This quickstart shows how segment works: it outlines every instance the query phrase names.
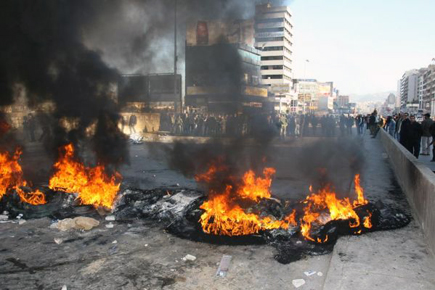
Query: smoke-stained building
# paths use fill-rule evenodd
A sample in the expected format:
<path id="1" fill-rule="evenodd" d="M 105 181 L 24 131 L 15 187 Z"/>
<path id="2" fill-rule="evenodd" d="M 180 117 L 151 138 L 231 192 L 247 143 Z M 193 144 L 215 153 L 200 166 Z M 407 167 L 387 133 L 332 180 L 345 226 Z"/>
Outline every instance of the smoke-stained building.
<path id="1" fill-rule="evenodd" d="M 192 108 L 206 110 L 210 112 L 225 113 L 233 113 L 256 109 L 267 109 L 269 101 L 267 90 L 261 85 L 260 60 L 260 52 L 253 47 L 254 41 L 254 20 L 231 20 L 229 21 L 199 21 L 189 24 L 187 28 L 185 65 L 186 69 L 186 86 L 185 105 Z"/>
<path id="2" fill-rule="evenodd" d="M 118 102 L 124 106 L 128 106 L 134 103 L 139 107 L 151 109 L 165 109 L 176 110 L 180 104 L 182 80 L 182 76 L 178 74 L 177 77 L 177 87 L 175 92 L 174 83 L 174 74 L 156 74 L 142 75 L 136 74 L 134 75 L 122 75 L 118 83 Z"/>

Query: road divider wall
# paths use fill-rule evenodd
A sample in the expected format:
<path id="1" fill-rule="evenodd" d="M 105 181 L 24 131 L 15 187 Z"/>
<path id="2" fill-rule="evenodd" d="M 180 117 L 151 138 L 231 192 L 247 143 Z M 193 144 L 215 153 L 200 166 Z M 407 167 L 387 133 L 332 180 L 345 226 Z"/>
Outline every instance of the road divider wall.
<path id="1" fill-rule="evenodd" d="M 435 253 L 435 174 L 424 164 L 417 159 L 396 140 L 383 130 L 380 130 L 380 137 L 384 148 L 389 157 L 391 163 L 395 174 L 402 189 L 405 193 L 413 211 L 414 217 L 416 217 L 422 228 L 428 245 L 433 254 Z"/>

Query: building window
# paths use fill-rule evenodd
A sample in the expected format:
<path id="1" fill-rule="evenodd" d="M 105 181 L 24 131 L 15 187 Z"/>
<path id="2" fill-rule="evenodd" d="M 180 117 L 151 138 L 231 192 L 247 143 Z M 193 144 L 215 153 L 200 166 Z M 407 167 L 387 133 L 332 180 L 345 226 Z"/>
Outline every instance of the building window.
<path id="1" fill-rule="evenodd" d="M 274 46 L 270 47 L 265 47 L 261 50 L 264 51 L 280 51 L 284 50 L 284 47 L 282 46 Z"/>
<path id="2" fill-rule="evenodd" d="M 283 60 L 284 57 L 282 56 L 269 56 L 265 57 L 261 57 L 262 62 L 263 61 L 274 60 Z"/>
<path id="3" fill-rule="evenodd" d="M 265 79 L 283 79 L 283 75 L 266 75 L 268 76 L 263 75 L 262 78 Z"/>
<path id="4" fill-rule="evenodd" d="M 268 38 L 256 38 L 256 41 L 259 42 L 264 42 L 279 41 L 284 41 L 284 37 L 272 37 Z"/>

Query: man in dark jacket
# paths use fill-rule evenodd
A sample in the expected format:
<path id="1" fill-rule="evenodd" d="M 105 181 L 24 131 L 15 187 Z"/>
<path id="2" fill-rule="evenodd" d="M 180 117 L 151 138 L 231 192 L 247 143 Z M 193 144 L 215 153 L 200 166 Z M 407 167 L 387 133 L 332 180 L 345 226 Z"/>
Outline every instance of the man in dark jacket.
<path id="1" fill-rule="evenodd" d="M 435 162 L 435 143 L 434 145 L 435 137 L 435 122 L 433 122 L 429 129 L 430 132 L 432 137 L 432 141 L 428 146 L 427 148 L 429 151 L 430 145 L 433 145 L 432 153 L 432 155 L 433 153 L 431 162 Z"/>
<path id="2" fill-rule="evenodd" d="M 410 140 L 410 133 L 411 123 L 408 117 L 410 115 L 407 113 L 405 113 L 402 119 L 401 125 L 400 128 L 400 144 L 410 151 L 411 153 L 412 151 L 412 146 Z"/>
<path id="3" fill-rule="evenodd" d="M 423 134 L 422 139 L 422 154 L 420 155 L 430 155 L 429 150 L 430 145 L 429 145 L 431 141 L 431 137 L 430 128 L 433 123 L 432 119 L 430 118 L 430 114 L 428 113 L 424 115 L 424 119 L 421 125 L 422 125 Z"/>
<path id="4" fill-rule="evenodd" d="M 418 159 L 420 152 L 421 136 L 422 138 L 423 133 L 422 126 L 417 121 L 416 123 L 415 117 L 413 114 L 410 118 L 410 136 L 409 134 L 410 148 L 411 148 L 410 152 L 414 154 L 414 156 Z"/>

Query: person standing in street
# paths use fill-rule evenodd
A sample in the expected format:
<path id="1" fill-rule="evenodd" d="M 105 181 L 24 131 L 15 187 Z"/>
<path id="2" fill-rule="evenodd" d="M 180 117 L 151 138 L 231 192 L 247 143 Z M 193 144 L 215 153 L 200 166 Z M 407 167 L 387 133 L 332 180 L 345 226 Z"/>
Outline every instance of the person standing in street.
<path id="1" fill-rule="evenodd" d="M 396 127 L 396 123 L 393 117 L 392 116 L 388 116 L 387 118 L 386 125 L 386 129 L 389 134 L 394 138 Z"/>
<path id="2" fill-rule="evenodd" d="M 129 121 L 129 125 L 130 135 L 134 133 L 136 133 L 135 127 L 137 123 L 137 118 L 133 113 L 130 117 Z"/>
<path id="3" fill-rule="evenodd" d="M 430 114 L 428 113 L 424 115 L 424 119 L 421 125 L 422 127 L 423 133 L 421 147 L 422 147 L 422 151 L 421 155 L 426 155 L 426 156 L 430 155 L 429 150 L 431 141 L 431 137 L 430 128 L 433 123 L 432 119 L 430 118 Z"/>
<path id="4" fill-rule="evenodd" d="M 427 150 L 429 150 L 431 144 L 432 146 L 433 144 L 432 151 L 432 158 L 431 162 L 435 162 L 435 143 L 434 145 L 435 137 L 435 122 L 433 122 L 429 129 L 430 133 L 432 137 L 432 142 L 428 145 Z"/>
<path id="5" fill-rule="evenodd" d="M 413 114 L 410 118 L 410 129 L 409 140 L 410 150 L 409 151 L 418 159 L 420 152 L 421 136 L 422 138 L 423 132 L 422 127 L 416 120 L 414 115 Z"/>
<path id="6" fill-rule="evenodd" d="M 407 113 L 405 113 L 400 124 L 399 132 L 400 136 L 399 143 L 403 146 L 411 152 L 412 152 L 412 148 L 410 140 L 410 130 L 411 123 L 409 119 L 409 114 Z"/>

